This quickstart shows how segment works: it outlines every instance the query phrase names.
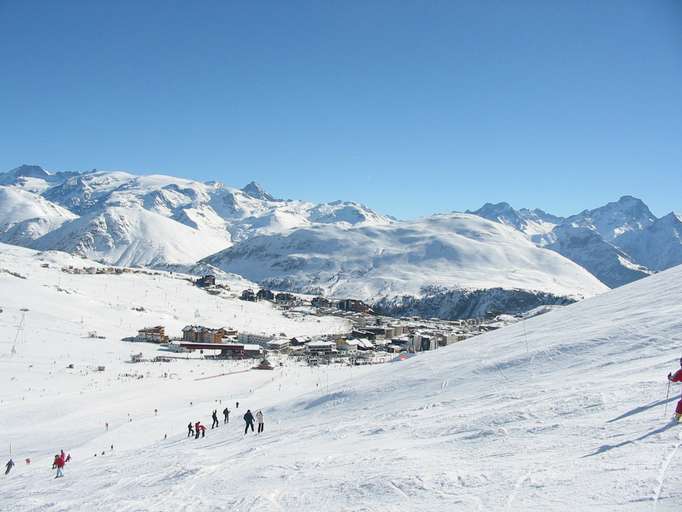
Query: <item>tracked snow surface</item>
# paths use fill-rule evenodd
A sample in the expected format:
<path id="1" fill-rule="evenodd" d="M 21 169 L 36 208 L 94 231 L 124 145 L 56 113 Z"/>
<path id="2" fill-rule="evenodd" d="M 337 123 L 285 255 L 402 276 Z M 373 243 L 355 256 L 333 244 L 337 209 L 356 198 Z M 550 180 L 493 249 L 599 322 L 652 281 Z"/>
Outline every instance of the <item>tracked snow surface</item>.
<path id="1" fill-rule="evenodd" d="M 666 374 L 676 368 L 682 342 L 682 267 L 677 267 L 598 296 L 503 329 L 403 361 L 370 367 L 301 367 L 285 360 L 273 371 L 250 371 L 241 363 L 192 360 L 163 364 L 122 362 L 130 352 L 156 353 L 155 347 L 117 341 L 140 326 L 161 323 L 175 330 L 185 323 L 226 324 L 242 329 L 262 325 L 288 332 L 321 332 L 340 328 L 338 320 L 320 318 L 320 323 L 289 320 L 270 309 L 216 298 L 167 277 L 139 275 L 112 276 L 66 275 L 40 264 L 66 265 L 65 256 L 0 246 L 0 350 L 0 429 L 5 459 L 11 441 L 16 468 L 0 480 L 0 510 L 23 511 L 325 511 L 679 510 L 682 504 L 682 427 L 669 423 L 680 389 L 674 388 L 666 405 Z M 186 439 L 188 421 L 210 422 L 210 410 L 231 408 L 231 424 L 207 431 L 205 439 Z M 244 436 L 241 416 L 246 408 L 264 410 L 265 434 Z M 50 461 L 61 448 L 73 455 L 63 478 L 55 480 Z M 24 334 L 16 341 L 16 355 L 9 355 L 22 309 L 27 308 Z M 95 329 L 107 339 L 83 339 L 89 329 Z M 104 372 L 92 372 L 93 365 L 106 365 Z M 145 307 L 144 313 L 131 310 L 133 304 Z M 140 380 L 123 374 L 144 374 Z"/>

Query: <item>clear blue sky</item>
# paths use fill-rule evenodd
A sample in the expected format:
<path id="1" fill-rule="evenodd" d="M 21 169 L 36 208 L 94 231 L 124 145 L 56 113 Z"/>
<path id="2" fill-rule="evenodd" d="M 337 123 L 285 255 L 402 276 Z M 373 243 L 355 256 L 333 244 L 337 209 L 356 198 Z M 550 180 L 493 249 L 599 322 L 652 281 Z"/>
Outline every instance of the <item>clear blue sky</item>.
<path id="1" fill-rule="evenodd" d="M 7 170 L 23 163 L 37 163 L 53 170 L 122 169 L 146 173 L 158 172 L 242 186 L 253 178 L 277 196 L 322 201 L 341 199 L 361 201 L 380 211 L 405 218 L 436 212 L 476 208 L 486 201 L 507 201 L 518 207 L 540 207 L 561 215 L 596 206 L 625 194 L 639 195 L 660 215 L 682 207 L 682 2 L 676 0 L 524 1 L 207 1 L 62 1 L 0 0 L 0 170 Z"/>

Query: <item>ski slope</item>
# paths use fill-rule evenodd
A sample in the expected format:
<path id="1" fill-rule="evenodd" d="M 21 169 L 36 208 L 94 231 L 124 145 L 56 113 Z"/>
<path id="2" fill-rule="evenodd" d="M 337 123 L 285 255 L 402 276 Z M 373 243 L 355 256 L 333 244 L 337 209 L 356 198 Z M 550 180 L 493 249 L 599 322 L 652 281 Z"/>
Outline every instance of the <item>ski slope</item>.
<path id="1" fill-rule="evenodd" d="M 24 267 L 28 280 L 0 274 L 4 311 L 0 316 L 0 340 L 12 338 L 19 308 L 30 302 L 25 342 L 17 344 L 17 355 L 0 358 L 0 429 L 6 446 L 12 440 L 17 467 L 0 481 L 0 509 L 18 511 L 212 511 L 216 510 L 303 511 L 599 510 L 672 511 L 682 507 L 682 427 L 668 422 L 681 389 L 674 389 L 666 409 L 666 373 L 677 368 L 682 343 L 681 266 L 510 327 L 401 362 L 366 368 L 306 368 L 287 363 L 272 372 L 242 372 L 204 380 L 194 379 L 247 369 L 237 363 L 192 361 L 158 364 L 125 365 L 120 358 L 136 348 L 111 340 L 83 340 L 78 315 L 86 316 L 85 324 L 118 335 L 135 323 L 114 298 L 125 289 L 113 284 L 100 298 L 92 297 L 87 275 L 60 285 L 79 291 L 61 301 L 45 286 L 31 256 Z M 232 422 L 198 440 L 185 438 L 189 419 L 210 424 L 210 411 L 228 404 L 233 411 Z M 244 436 L 240 416 L 245 407 L 265 411 L 265 434 Z M 49 465 L 60 447 L 73 455 L 62 479 L 54 480 Z M 127 301 L 153 300 L 154 278 L 143 284 L 124 283 L 134 291 Z M 190 314 L 198 297 L 175 294 L 172 307 Z M 274 312 L 262 316 L 254 310 L 248 317 L 288 327 Z M 116 376 L 125 370 L 145 373 L 142 380 Z M 82 365 L 107 364 L 107 371 L 95 374 Z M 334 329 L 336 325 L 301 325 L 301 330 Z M 11 264 L 3 250 L 1 267 Z M 75 370 L 66 370 L 66 362 L 76 362 Z M 29 467 L 22 462 L 28 455 L 34 460 Z"/>

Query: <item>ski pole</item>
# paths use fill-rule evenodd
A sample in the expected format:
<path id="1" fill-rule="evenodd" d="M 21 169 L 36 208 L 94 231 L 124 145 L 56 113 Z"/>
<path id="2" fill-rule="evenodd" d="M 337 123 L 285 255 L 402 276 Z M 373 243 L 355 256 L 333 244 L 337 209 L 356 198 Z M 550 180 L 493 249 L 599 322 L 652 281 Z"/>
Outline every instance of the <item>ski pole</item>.
<path id="1" fill-rule="evenodd" d="M 668 381 L 665 406 L 664 417 L 667 417 L 668 397 L 669 399 L 670 386 L 671 382 L 669 379 Z"/>

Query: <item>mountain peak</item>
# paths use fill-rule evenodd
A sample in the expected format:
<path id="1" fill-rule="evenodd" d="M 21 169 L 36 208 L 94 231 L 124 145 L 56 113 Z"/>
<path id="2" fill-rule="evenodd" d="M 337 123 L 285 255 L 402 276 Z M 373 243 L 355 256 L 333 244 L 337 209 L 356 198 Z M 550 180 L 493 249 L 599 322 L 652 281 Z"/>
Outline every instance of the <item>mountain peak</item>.
<path id="1" fill-rule="evenodd" d="M 37 165 L 32 165 L 24 164 L 10 171 L 15 177 L 27 177 L 46 178 L 50 175 L 43 168 Z"/>
<path id="2" fill-rule="evenodd" d="M 271 201 L 275 201 L 275 198 L 265 191 L 263 187 L 254 181 L 252 181 L 240 190 L 244 193 L 252 197 L 257 199 Z"/>

